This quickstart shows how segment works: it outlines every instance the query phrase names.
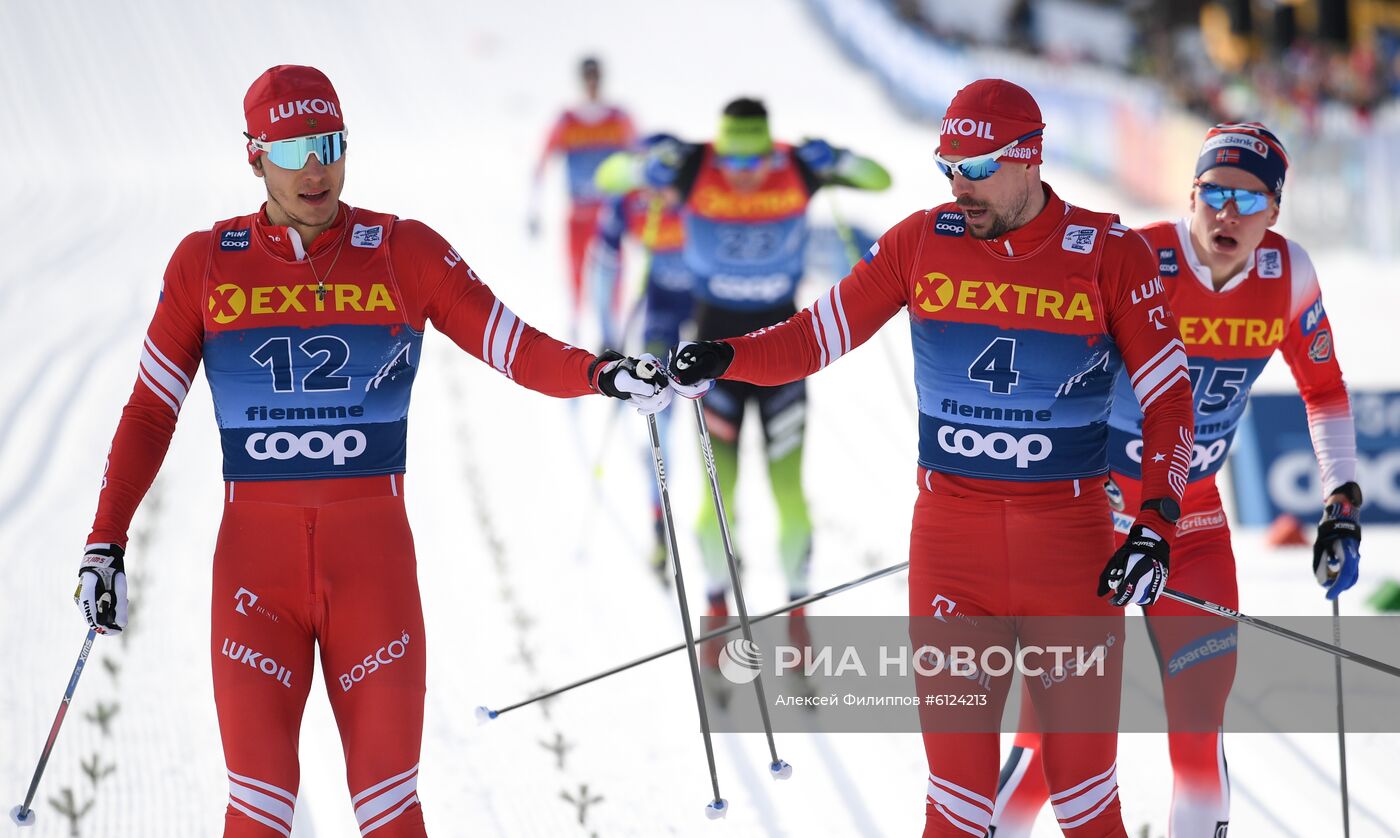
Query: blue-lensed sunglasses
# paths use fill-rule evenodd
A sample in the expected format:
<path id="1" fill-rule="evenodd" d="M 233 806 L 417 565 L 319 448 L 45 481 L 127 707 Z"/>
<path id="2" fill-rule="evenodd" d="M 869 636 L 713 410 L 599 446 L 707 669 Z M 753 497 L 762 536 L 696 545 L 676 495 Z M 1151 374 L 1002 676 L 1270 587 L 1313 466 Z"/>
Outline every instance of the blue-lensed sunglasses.
<path id="1" fill-rule="evenodd" d="M 1208 206 L 1217 211 L 1224 209 L 1228 203 L 1233 201 L 1239 215 L 1246 216 L 1262 212 L 1270 206 L 1271 193 L 1224 187 L 1197 180 L 1195 184 L 1201 198 Z"/>
<path id="2" fill-rule="evenodd" d="M 1023 142 L 1041 135 L 1043 131 L 1037 130 L 1020 137 L 999 149 L 985 154 L 967 158 L 954 162 L 945 159 L 936 150 L 934 156 L 941 171 L 950 180 L 957 174 L 968 180 L 979 181 L 988 178 L 1002 167 L 997 159 Z"/>
<path id="3" fill-rule="evenodd" d="M 751 171 L 757 169 L 766 159 L 768 155 L 764 154 L 744 155 L 730 155 L 718 154 L 716 158 L 718 164 L 721 168 L 731 171 Z"/>
<path id="4" fill-rule="evenodd" d="M 304 168 L 309 155 L 315 155 L 323 167 L 332 164 L 339 160 L 345 152 L 348 144 L 348 132 L 342 131 L 306 136 L 274 141 L 262 141 L 249 137 L 250 144 L 255 148 L 266 153 L 269 161 L 280 168 L 294 171 Z"/>

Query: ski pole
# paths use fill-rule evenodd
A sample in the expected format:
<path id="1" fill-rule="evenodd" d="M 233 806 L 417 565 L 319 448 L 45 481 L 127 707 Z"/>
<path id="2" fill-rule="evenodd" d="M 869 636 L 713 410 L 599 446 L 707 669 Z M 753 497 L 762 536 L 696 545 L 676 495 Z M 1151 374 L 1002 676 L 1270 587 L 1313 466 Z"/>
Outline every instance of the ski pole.
<path id="1" fill-rule="evenodd" d="M 1350 838 L 1348 779 L 1343 701 L 1342 662 L 1340 657 L 1334 659 L 1337 691 L 1337 711 L 1341 798 L 1343 813 L 1343 838 Z M 1333 627 L 1334 645 L 1341 646 L 1341 631 L 1339 599 L 1332 600 Z"/>
<path id="2" fill-rule="evenodd" d="M 74 693 L 79 679 L 94 642 L 96 630 L 91 628 L 87 634 L 53 724 L 33 776 L 23 803 L 11 810 L 10 815 L 14 823 L 22 827 L 35 824 L 36 815 L 31 806 L 37 791 L 38 786 Z"/>
<path id="3" fill-rule="evenodd" d="M 711 440 L 700 398 L 695 398 L 693 402 L 702 451 L 722 538 L 729 574 L 735 597 L 743 638 L 750 649 L 756 648 L 738 570 L 719 482 Z M 757 701 L 770 753 L 769 772 L 776 779 L 788 779 L 792 773 L 792 766 L 778 756 L 764 691 L 761 669 L 753 681 Z"/>
<path id="4" fill-rule="evenodd" d="M 1400 668 L 1351 651 L 1336 645 L 1326 643 L 1264 620 L 1246 615 L 1242 613 L 1170 588 L 1163 588 L 1162 596 L 1232 620 L 1238 623 L 1252 626 L 1352 662 L 1360 664 L 1393 676 L 1400 677 Z"/>
<path id="5" fill-rule="evenodd" d="M 476 710 L 477 721 L 483 722 L 495 719 L 501 715 L 562 694 L 687 648 L 687 643 L 680 642 L 623 664 L 618 665 L 563 686 L 531 697 L 495 710 L 480 705 Z M 838 594 L 903 570 L 909 565 L 907 561 L 883 568 L 851 581 L 789 602 L 785 605 L 753 617 L 750 623 L 758 623 L 828 597 Z M 697 644 L 739 630 L 738 622 L 730 622 L 694 638 Z"/>
<path id="6" fill-rule="evenodd" d="M 647 416 L 654 468 L 667 536 L 666 544 L 672 566 L 691 673 L 714 798 L 706 807 L 706 816 L 712 820 L 722 818 L 727 814 L 727 801 L 723 799 L 720 792 L 708 717 L 700 675 L 696 648 L 683 579 L 683 572 L 679 559 L 673 518 L 666 481 L 666 475 L 657 420 L 653 413 Z"/>

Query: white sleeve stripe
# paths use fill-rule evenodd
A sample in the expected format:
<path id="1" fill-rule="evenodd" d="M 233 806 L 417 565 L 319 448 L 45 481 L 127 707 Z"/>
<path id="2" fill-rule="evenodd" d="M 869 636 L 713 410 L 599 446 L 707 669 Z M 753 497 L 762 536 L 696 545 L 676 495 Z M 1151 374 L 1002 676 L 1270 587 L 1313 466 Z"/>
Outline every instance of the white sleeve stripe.
<path id="1" fill-rule="evenodd" d="M 146 349 L 143 349 L 141 360 L 141 369 L 159 384 L 181 404 L 186 396 L 189 388 L 157 362 Z"/>
<path id="2" fill-rule="evenodd" d="M 1165 357 L 1175 350 L 1185 353 L 1184 344 L 1178 339 L 1172 339 L 1153 356 L 1136 370 L 1131 372 L 1130 377 L 1136 386 L 1137 380 L 1145 373 L 1150 370 Z"/>
<path id="3" fill-rule="evenodd" d="M 1157 400 L 1160 395 L 1168 390 L 1178 381 L 1185 381 L 1189 384 L 1190 380 L 1188 371 L 1183 367 L 1176 372 L 1168 379 L 1162 382 L 1160 386 L 1156 387 L 1145 399 L 1140 400 L 1141 408 L 1144 410 Z"/>
<path id="4" fill-rule="evenodd" d="M 838 321 L 842 336 L 842 355 L 851 350 L 851 334 L 841 296 L 840 284 L 839 283 L 831 289 L 836 311 L 838 316 Z"/>
<path id="5" fill-rule="evenodd" d="M 513 354 L 510 350 L 511 340 L 516 331 L 517 318 L 507 307 L 497 300 L 493 308 L 493 318 L 488 324 L 486 340 L 487 344 L 485 356 L 488 362 L 501 373 L 509 375 L 510 363 L 513 359 Z"/>
<path id="6" fill-rule="evenodd" d="M 812 305 L 812 312 L 814 316 L 814 332 L 817 339 L 819 354 L 819 369 L 825 368 L 832 361 L 830 349 L 831 340 L 834 324 L 829 322 L 828 305 L 823 305 L 827 302 L 827 297 L 821 297 Z"/>
<path id="7" fill-rule="evenodd" d="M 850 350 L 849 331 L 840 297 L 838 284 L 827 294 L 816 301 L 812 307 L 815 324 L 814 331 L 817 337 L 820 354 L 820 368 L 825 368 Z"/>
<path id="8" fill-rule="evenodd" d="M 1160 387 L 1162 381 L 1179 373 L 1185 373 L 1187 368 L 1187 354 L 1182 350 L 1178 349 L 1158 363 L 1145 370 L 1139 370 L 1132 383 L 1134 392 L 1140 403 L 1145 401 L 1149 395 Z"/>
<path id="9" fill-rule="evenodd" d="M 517 319 L 514 326 L 507 353 L 506 364 L 506 374 L 513 379 L 513 365 L 519 345 L 520 339 L 523 334 L 525 324 Z"/>
<path id="10" fill-rule="evenodd" d="M 485 362 L 494 366 L 491 355 L 492 337 L 502 306 L 499 299 L 493 301 L 493 306 L 485 326 L 483 334 L 483 343 L 481 357 Z"/>
<path id="11" fill-rule="evenodd" d="M 148 334 L 145 339 L 145 345 L 150 351 L 166 368 L 183 382 L 187 390 L 191 386 L 191 382 L 188 376 L 186 376 L 179 366 L 170 361 L 157 347 Z"/>
<path id="12" fill-rule="evenodd" d="M 174 414 L 178 417 L 180 408 L 180 404 L 176 401 L 147 376 L 144 365 L 139 371 L 139 378 L 153 393 L 170 406 Z"/>

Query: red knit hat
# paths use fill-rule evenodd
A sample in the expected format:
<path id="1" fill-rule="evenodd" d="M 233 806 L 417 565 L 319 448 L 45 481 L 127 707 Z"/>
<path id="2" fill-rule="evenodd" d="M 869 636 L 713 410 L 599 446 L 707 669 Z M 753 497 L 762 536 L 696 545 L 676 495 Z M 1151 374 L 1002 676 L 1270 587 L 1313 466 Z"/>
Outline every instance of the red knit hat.
<path id="1" fill-rule="evenodd" d="M 956 155 L 970 157 L 992 152 L 1027 134 L 1045 129 L 1040 110 L 1031 94 L 1019 86 L 1003 79 L 981 79 L 962 88 L 953 98 L 942 121 L 938 151 L 943 156 Z M 1041 164 L 1042 136 L 1037 136 L 1024 141 L 1000 159 L 1027 164 Z"/>
<path id="2" fill-rule="evenodd" d="M 320 71 L 310 66 L 280 65 L 268 69 L 254 81 L 244 97 L 244 108 L 248 135 L 264 142 L 344 130 L 344 122 L 337 94 L 328 78 Z M 250 162 L 260 153 L 250 143 L 248 148 Z"/>

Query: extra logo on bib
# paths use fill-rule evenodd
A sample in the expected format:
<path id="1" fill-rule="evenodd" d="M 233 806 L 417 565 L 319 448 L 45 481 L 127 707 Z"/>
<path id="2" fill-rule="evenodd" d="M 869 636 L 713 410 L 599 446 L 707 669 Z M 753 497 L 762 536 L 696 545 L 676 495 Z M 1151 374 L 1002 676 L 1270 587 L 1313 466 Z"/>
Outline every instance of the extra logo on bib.
<path id="1" fill-rule="evenodd" d="M 1062 240 L 1062 250 L 1080 253 L 1088 253 L 1092 251 L 1098 231 L 1092 227 L 1071 224 L 1067 228 Z"/>

